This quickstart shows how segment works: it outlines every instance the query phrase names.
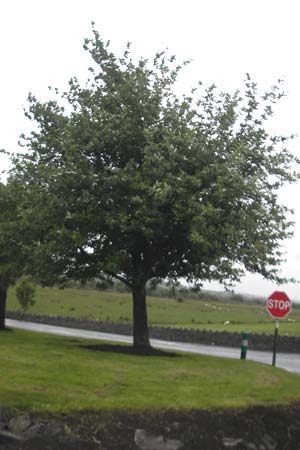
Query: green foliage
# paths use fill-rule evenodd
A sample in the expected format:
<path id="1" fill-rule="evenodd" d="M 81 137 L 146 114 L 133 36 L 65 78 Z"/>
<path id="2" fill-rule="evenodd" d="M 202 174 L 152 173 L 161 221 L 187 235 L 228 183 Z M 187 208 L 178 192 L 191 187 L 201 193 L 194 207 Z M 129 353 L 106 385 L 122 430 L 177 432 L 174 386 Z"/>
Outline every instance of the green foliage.
<path id="1" fill-rule="evenodd" d="M 23 276 L 18 281 L 15 292 L 16 292 L 16 296 L 23 310 L 27 310 L 32 306 L 35 304 L 35 296 L 36 288 L 34 285 L 30 276 Z"/>
<path id="2" fill-rule="evenodd" d="M 32 261 L 31 257 L 34 252 L 34 245 L 35 239 L 33 223 L 34 219 L 28 197 L 22 184 L 21 187 L 17 181 L 11 178 L 4 184 L 0 182 L 0 204 L 1 208 L 0 221 L 0 286 L 7 288 L 15 283 L 17 279 L 32 268 Z"/>
<path id="3" fill-rule="evenodd" d="M 1 207 L 0 222 L 0 287 L 7 288 L 12 284 L 13 284 L 18 275 L 22 264 L 20 264 L 20 253 L 19 232 L 16 225 L 18 221 L 18 218 L 16 212 L 16 201 L 11 187 L 0 182 L 0 203 Z"/>
<path id="4" fill-rule="evenodd" d="M 32 241 L 32 235 L 31 228 L 23 217 L 22 208 L 26 207 L 26 202 L 23 202 L 24 198 L 24 189 L 20 189 L 11 179 L 7 184 L 0 183 L 0 329 L 5 329 L 6 302 L 7 290 L 16 280 L 20 276 L 25 273 L 29 265 L 32 252 L 30 249 Z M 3 152 L 0 151 L 0 158 L 3 157 Z M 23 206 L 20 208 L 20 203 Z"/>
<path id="5" fill-rule="evenodd" d="M 96 290 L 97 289 L 102 291 L 110 289 L 113 287 L 113 282 L 110 280 L 97 280 L 95 283 Z"/>
<path id="6" fill-rule="evenodd" d="M 113 275 L 131 287 L 143 284 L 152 279 L 184 277 L 193 282 L 216 279 L 229 284 L 240 279 L 244 269 L 260 273 L 266 278 L 281 282 L 277 269 L 281 262 L 280 242 L 291 235 L 290 224 L 286 219 L 287 209 L 277 203 L 277 190 L 285 181 L 292 182 L 297 176 L 288 168 L 295 159 L 285 147 L 286 137 L 269 135 L 263 125 L 273 112 L 273 104 L 283 96 L 279 84 L 260 97 L 256 84 L 248 77 L 245 83 L 245 92 L 219 93 L 214 86 L 196 90 L 190 95 L 177 97 L 172 90 L 182 66 L 163 52 L 156 55 L 152 64 L 142 58 L 134 64 L 128 47 L 120 59 L 113 54 L 94 29 L 94 37 L 85 41 L 85 49 L 92 55 L 91 80 L 82 88 L 76 78 L 70 80 L 69 91 L 61 94 L 60 98 L 43 103 L 30 94 L 27 115 L 39 128 L 23 141 L 27 151 L 15 161 L 14 176 L 24 183 L 34 206 L 34 217 L 40 244 L 36 254 L 53 269 L 42 274 L 48 283 L 53 275 L 56 281 L 59 274 L 80 279 Z"/>

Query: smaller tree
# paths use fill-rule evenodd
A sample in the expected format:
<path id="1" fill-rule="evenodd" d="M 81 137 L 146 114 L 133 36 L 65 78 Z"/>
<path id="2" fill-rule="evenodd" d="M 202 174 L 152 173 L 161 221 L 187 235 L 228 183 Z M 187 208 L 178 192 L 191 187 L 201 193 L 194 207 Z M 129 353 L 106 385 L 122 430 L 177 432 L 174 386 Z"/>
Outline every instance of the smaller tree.
<path id="1" fill-rule="evenodd" d="M 32 281 L 31 277 L 27 275 L 25 275 L 21 277 L 16 286 L 16 295 L 19 302 L 23 310 L 25 311 L 35 304 L 35 298 L 36 288 Z"/>
<path id="2" fill-rule="evenodd" d="M 8 288 L 13 285 L 18 278 L 24 274 L 29 266 L 30 256 L 31 228 L 30 223 L 26 224 L 22 218 L 18 204 L 21 200 L 23 190 L 20 185 L 17 185 L 14 180 L 10 179 L 6 184 L 0 183 L 0 267 L 0 330 L 5 329 L 5 321 L 7 293 Z"/>

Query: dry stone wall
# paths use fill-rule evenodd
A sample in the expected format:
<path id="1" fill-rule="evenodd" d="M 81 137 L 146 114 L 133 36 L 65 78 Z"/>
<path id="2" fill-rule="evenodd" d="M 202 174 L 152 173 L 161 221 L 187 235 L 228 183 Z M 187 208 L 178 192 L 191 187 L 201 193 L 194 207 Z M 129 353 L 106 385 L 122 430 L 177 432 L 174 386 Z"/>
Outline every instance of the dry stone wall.
<path id="1" fill-rule="evenodd" d="M 241 347 L 242 337 L 240 333 L 232 332 L 218 332 L 209 330 L 179 329 L 167 327 L 156 327 L 150 327 L 150 337 L 163 340 L 223 346 L 234 347 Z M 102 332 L 128 335 L 132 335 L 132 325 L 127 323 L 118 323 L 95 321 L 91 321 L 68 317 L 58 317 L 42 315 L 37 315 L 29 313 L 12 311 L 7 311 L 7 318 L 32 322 L 49 324 L 66 327 L 83 329 Z M 273 336 L 264 334 L 250 334 L 249 339 L 248 348 L 255 350 L 272 350 L 273 342 Z M 278 336 L 278 351 L 283 352 L 300 353 L 300 337 L 284 336 Z"/>

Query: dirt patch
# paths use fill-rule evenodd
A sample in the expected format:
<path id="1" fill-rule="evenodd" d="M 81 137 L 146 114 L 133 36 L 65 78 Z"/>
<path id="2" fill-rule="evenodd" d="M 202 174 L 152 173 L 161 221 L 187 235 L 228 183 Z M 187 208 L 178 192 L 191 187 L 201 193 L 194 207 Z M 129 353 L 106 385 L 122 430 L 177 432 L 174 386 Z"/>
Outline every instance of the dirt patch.
<path id="1" fill-rule="evenodd" d="M 165 375 L 171 379 L 193 379 L 198 376 L 214 377 L 217 378 L 218 376 L 222 376 L 224 375 L 222 371 L 216 370 L 215 368 L 205 367 L 193 368 L 195 369 L 187 368 L 183 368 L 179 367 L 181 368 L 169 369 L 165 371 Z"/>
<path id="2" fill-rule="evenodd" d="M 273 387 L 279 384 L 279 380 L 277 376 L 269 374 L 268 375 L 264 374 L 260 374 L 259 376 L 256 376 L 256 387 L 259 388 L 264 388 Z"/>
<path id="3" fill-rule="evenodd" d="M 90 450 L 139 450 L 134 440 L 136 430 L 141 429 L 156 436 L 163 436 L 164 440 L 175 439 L 182 442 L 182 450 L 220 450 L 224 449 L 243 450 L 300 450 L 300 404 L 290 406 L 254 407 L 242 410 L 210 411 L 200 410 L 180 411 L 176 410 L 154 411 L 132 411 L 94 412 L 88 411 L 57 415 L 31 415 L 32 426 L 24 434 L 26 439 L 17 443 L 9 442 L 5 447 L 0 438 L 0 449 L 10 450 Z"/>

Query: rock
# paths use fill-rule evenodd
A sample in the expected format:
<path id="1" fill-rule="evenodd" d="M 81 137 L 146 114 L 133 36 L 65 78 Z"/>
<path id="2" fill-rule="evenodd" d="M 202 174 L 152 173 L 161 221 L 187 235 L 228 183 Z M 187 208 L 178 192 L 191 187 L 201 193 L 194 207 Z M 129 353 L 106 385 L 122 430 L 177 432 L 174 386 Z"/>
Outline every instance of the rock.
<path id="1" fill-rule="evenodd" d="M 244 445 L 246 445 L 247 450 L 258 450 L 258 449 L 255 443 L 251 442 L 248 442 Z"/>
<path id="2" fill-rule="evenodd" d="M 0 430 L 0 448 L 2 448 L 2 445 L 7 445 L 11 443 L 14 443 L 21 440 L 21 438 L 8 431 L 4 430 Z"/>
<path id="3" fill-rule="evenodd" d="M 41 433 L 42 427 L 40 424 L 33 424 L 33 425 L 26 429 L 23 433 L 23 434 L 26 438 L 31 437 L 37 435 Z"/>
<path id="4" fill-rule="evenodd" d="M 224 437 L 223 439 L 223 443 L 224 447 L 231 447 L 231 448 L 235 447 L 244 440 L 240 438 L 228 438 Z"/>
<path id="5" fill-rule="evenodd" d="M 29 415 L 25 414 L 27 415 L 18 416 L 10 420 L 8 424 L 8 428 L 13 434 L 21 436 L 32 424 L 32 422 Z"/>
<path id="6" fill-rule="evenodd" d="M 183 445 L 181 441 L 172 439 L 166 439 L 162 436 L 156 436 L 141 429 L 137 429 L 135 433 L 134 441 L 137 446 L 143 450 L 176 450 L 182 447 Z"/>
<path id="7" fill-rule="evenodd" d="M 70 428 L 66 423 L 63 427 L 64 431 L 64 434 L 67 435 L 71 436 L 73 434 L 71 429 Z"/>
<path id="8" fill-rule="evenodd" d="M 50 421 L 42 425 L 40 431 L 41 434 L 50 435 L 54 436 L 65 435 L 65 426 L 61 423 L 57 421 L 53 420 L 55 421 Z"/>
<path id="9" fill-rule="evenodd" d="M 11 418 L 13 414 L 11 409 L 3 405 L 0 405 L 0 422 L 6 422 Z"/>
<path id="10" fill-rule="evenodd" d="M 271 438 L 268 434 L 264 434 L 263 439 L 262 437 L 262 442 L 267 450 L 275 450 L 277 446 L 277 444 L 272 437 Z"/>
<path id="11" fill-rule="evenodd" d="M 85 439 L 75 438 L 68 438 L 56 436 L 40 435 L 27 440 L 22 444 L 22 450 L 85 450 L 104 450 L 100 445 L 91 441 Z M 19 448 L 15 449 L 19 450 Z"/>

